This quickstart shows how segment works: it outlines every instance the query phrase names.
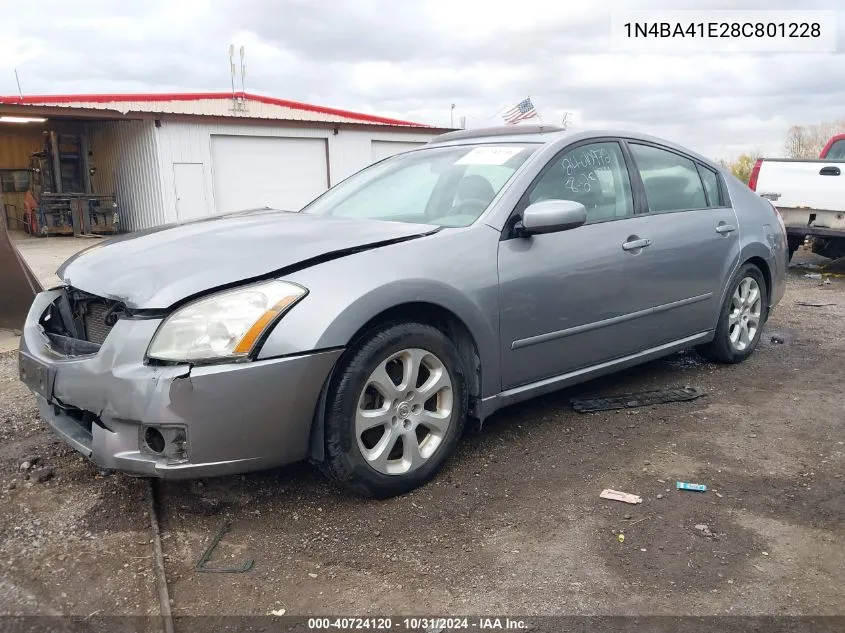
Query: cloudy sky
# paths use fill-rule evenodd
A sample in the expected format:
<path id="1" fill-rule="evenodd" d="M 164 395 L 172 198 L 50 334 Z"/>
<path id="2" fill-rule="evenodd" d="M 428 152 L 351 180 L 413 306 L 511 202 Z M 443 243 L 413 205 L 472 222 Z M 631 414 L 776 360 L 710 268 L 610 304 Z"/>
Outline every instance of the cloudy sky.
<path id="1" fill-rule="evenodd" d="M 468 127 L 497 124 L 500 108 L 530 95 L 545 122 L 559 123 L 564 111 L 575 111 L 578 128 L 630 128 L 667 137 L 714 157 L 730 157 L 753 148 L 777 155 L 788 126 L 845 118 L 845 0 L 807 0 L 802 8 L 838 9 L 838 53 L 650 55 L 614 52 L 610 39 L 611 12 L 626 9 L 720 9 L 797 8 L 793 0 L 676 1 L 480 0 L 124 0 L 42 0 L 16 3 L 15 11 L 3 11 L 3 36 L 0 40 L 0 94 L 17 94 L 13 68 L 17 68 L 24 94 L 123 92 L 225 91 L 229 89 L 228 44 L 247 47 L 246 91 L 448 126 L 451 102 L 456 104 L 455 121 L 465 115 Z"/>

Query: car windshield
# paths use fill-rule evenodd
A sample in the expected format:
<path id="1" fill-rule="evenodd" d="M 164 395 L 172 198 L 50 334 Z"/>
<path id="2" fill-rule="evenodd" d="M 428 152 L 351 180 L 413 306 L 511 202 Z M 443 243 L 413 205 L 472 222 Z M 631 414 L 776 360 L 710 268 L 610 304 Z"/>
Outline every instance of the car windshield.
<path id="1" fill-rule="evenodd" d="M 419 223 L 450 227 L 469 226 L 485 211 L 495 196 L 534 150 L 535 144 L 505 144 L 466 145 L 425 149 L 394 156 L 371 166 L 345 180 L 305 207 L 301 212 L 331 216 Z"/>

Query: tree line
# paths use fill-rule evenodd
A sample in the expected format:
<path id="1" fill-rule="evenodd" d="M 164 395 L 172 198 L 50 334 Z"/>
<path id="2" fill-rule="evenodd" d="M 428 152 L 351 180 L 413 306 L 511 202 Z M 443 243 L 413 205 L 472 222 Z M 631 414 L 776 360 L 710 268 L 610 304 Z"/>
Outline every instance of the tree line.
<path id="1" fill-rule="evenodd" d="M 789 128 L 784 141 L 784 154 L 786 158 L 801 159 L 817 159 L 829 139 L 836 134 L 845 133 L 845 119 L 804 126 L 795 125 Z M 747 183 L 756 160 L 761 157 L 759 150 L 753 150 L 730 160 L 718 160 L 719 164 L 728 168 L 739 179 Z"/>

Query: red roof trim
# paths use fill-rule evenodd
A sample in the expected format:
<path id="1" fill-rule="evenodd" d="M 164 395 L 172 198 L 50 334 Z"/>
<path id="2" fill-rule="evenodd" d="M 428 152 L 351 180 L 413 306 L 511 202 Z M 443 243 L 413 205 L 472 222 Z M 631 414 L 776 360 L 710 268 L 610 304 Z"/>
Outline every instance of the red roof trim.
<path id="1" fill-rule="evenodd" d="M 193 101 L 205 99 L 232 99 L 232 93 L 210 92 L 206 93 L 172 93 L 150 94 L 100 94 L 78 95 L 31 95 L 22 97 L 18 96 L 0 96 L 0 104 L 15 105 L 41 105 L 80 102 L 102 103 L 134 101 L 138 102 Z M 426 128 L 430 125 L 345 110 L 236 91 L 235 96 L 249 100 L 300 110 L 345 117 L 363 122 Z"/>

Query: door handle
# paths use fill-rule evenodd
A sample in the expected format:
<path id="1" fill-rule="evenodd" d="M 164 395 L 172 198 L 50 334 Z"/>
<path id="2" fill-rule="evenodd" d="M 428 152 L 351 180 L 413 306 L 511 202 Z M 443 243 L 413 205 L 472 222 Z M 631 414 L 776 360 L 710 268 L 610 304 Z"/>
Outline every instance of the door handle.
<path id="1" fill-rule="evenodd" d="M 623 250 L 628 251 L 639 249 L 647 247 L 651 245 L 651 241 L 648 239 L 639 239 L 641 238 L 631 239 L 629 237 L 629 240 L 622 244 Z"/>
<path id="2" fill-rule="evenodd" d="M 722 223 L 716 227 L 716 232 L 720 234 L 728 234 L 736 230 L 736 226 Z"/>
<path id="3" fill-rule="evenodd" d="M 826 166 L 821 169 L 819 173 L 820 175 L 829 176 L 839 176 L 841 173 L 840 168 L 835 166 Z"/>

